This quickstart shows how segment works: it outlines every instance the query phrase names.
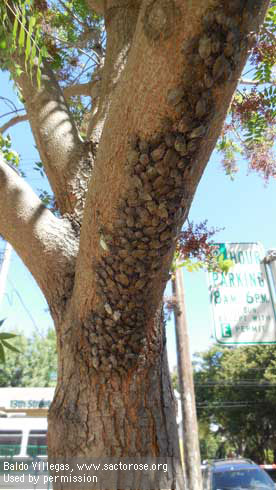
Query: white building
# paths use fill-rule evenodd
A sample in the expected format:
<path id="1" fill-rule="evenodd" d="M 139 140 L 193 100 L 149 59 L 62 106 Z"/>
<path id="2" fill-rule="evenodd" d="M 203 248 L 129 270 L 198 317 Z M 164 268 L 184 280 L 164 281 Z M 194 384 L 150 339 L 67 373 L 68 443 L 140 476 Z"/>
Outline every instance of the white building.
<path id="1" fill-rule="evenodd" d="M 46 456 L 47 452 L 47 412 L 54 395 L 54 388 L 0 388 L 0 457 L 29 457 Z"/>

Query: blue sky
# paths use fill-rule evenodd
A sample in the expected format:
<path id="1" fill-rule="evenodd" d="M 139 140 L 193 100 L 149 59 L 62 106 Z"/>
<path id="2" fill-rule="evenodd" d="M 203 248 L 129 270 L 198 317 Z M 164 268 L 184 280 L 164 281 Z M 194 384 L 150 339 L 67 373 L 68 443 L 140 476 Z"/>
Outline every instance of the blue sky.
<path id="1" fill-rule="evenodd" d="M 225 175 L 220 163 L 219 155 L 213 155 L 201 180 L 189 216 L 190 221 L 198 222 L 208 219 L 208 225 L 225 229 L 216 234 L 215 241 L 244 242 L 251 242 L 260 241 L 264 246 L 265 250 L 276 247 L 276 231 L 275 227 L 276 205 L 276 180 L 271 181 L 266 187 L 260 177 L 253 173 L 247 174 L 247 167 L 245 162 L 240 161 L 240 171 L 233 182 Z M 31 275 L 26 269 L 19 258 L 13 252 L 6 288 L 6 293 L 1 305 L 0 318 L 7 317 L 6 324 L 10 330 L 19 329 L 30 335 L 34 330 L 45 331 L 52 323 L 44 298 Z M 207 348 L 211 343 L 212 321 L 209 303 L 206 274 L 202 272 L 191 272 L 184 271 L 185 295 L 190 337 L 190 346 L 191 352 L 201 351 Z M 35 149 L 33 140 L 27 123 L 21 123 L 10 130 L 14 148 L 19 152 L 22 158 L 22 163 L 29 182 L 35 190 L 46 187 L 46 183 L 33 168 L 34 162 L 39 159 Z M 0 95 L 16 99 L 12 91 L 12 82 L 9 82 L 8 73 L 0 74 Z M 173 323 L 169 322 L 167 331 L 169 356 L 171 366 L 175 365 L 176 361 L 174 347 Z M 1 104 L 1 114 L 4 109 Z M 0 118 L 1 125 L 4 120 Z"/>

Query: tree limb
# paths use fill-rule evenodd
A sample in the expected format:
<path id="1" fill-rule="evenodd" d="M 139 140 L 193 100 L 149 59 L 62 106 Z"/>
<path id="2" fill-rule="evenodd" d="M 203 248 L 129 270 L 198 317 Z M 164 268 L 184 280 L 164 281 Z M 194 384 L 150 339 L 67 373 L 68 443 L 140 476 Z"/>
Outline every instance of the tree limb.
<path id="1" fill-rule="evenodd" d="M 66 99 L 71 97 L 74 96 L 91 96 L 91 92 L 93 87 L 100 82 L 97 80 L 93 80 L 93 81 L 83 84 L 75 84 L 64 88 L 63 91 L 64 96 Z"/>
<path id="2" fill-rule="evenodd" d="M 55 196 L 58 207 L 62 213 L 78 214 L 82 212 L 84 196 L 86 189 L 86 183 L 90 176 L 92 166 L 91 161 L 92 156 L 89 147 L 80 139 L 76 126 L 66 102 L 64 96 L 50 67 L 45 63 L 42 69 L 41 86 L 39 90 L 24 69 L 24 59 L 15 60 L 23 66 L 24 72 L 16 79 L 25 100 L 25 107 L 39 153 Z M 80 161 L 87 160 L 85 165 L 81 166 Z"/>
<path id="3" fill-rule="evenodd" d="M 267 28 L 263 26 L 262 28 L 262 32 L 263 32 L 269 37 L 273 44 L 274 46 L 276 41 L 276 36 L 272 33 L 274 32 L 269 31 L 269 29 L 267 29 Z"/>
<path id="4" fill-rule="evenodd" d="M 101 84 L 99 97 L 93 106 L 87 132 L 87 138 L 91 138 L 95 142 L 99 141 L 104 124 L 110 105 L 111 96 L 121 76 L 126 65 L 136 27 L 141 4 L 141 0 L 129 0 L 118 3 L 118 0 L 109 0 L 105 5 L 105 21 L 107 37 L 106 48 L 106 55 L 104 65 L 101 71 Z"/>
<path id="5" fill-rule="evenodd" d="M 73 272 L 78 243 L 70 224 L 66 220 L 58 219 L 47 209 L 25 181 L 11 167 L 6 164 L 0 154 L 0 233 L 13 247 L 36 279 L 48 302 L 56 304 L 66 288 L 66 277 L 70 276 Z"/>
<path id="6" fill-rule="evenodd" d="M 3 125 L 0 128 L 0 134 L 4 133 L 7 130 L 11 127 L 21 122 L 28 120 L 28 115 L 26 114 L 22 115 L 19 115 L 12 118 Z"/>
<path id="7" fill-rule="evenodd" d="M 87 0 L 87 4 L 90 9 L 100 15 L 103 15 L 104 11 L 104 0 Z"/>
<path id="8" fill-rule="evenodd" d="M 86 51 L 76 44 L 73 43 L 68 41 L 65 41 L 56 36 L 49 34 L 47 35 L 54 40 L 55 40 L 62 44 L 72 47 L 76 48 L 80 53 L 88 58 L 96 64 L 99 60 L 99 56 L 97 52 L 92 49 L 91 50 L 94 55 L 96 55 L 97 59 L 96 61 L 93 57 L 93 55 L 91 55 Z"/>
<path id="9" fill-rule="evenodd" d="M 223 54 L 210 59 L 214 65 L 210 69 L 199 54 L 207 36 L 206 15 L 213 6 L 212 0 L 195 2 L 172 0 L 150 2 L 146 0 L 142 2 L 131 46 L 125 59 L 123 48 L 116 54 L 118 77 L 109 98 L 108 116 L 105 120 L 98 150 L 93 181 L 89 187 L 81 233 L 80 250 L 77 262 L 74 300 L 82 314 L 95 304 L 110 311 L 109 301 L 117 304 L 114 298 L 114 291 L 123 294 L 124 286 L 131 292 L 131 302 L 139 308 L 139 301 L 143 298 L 143 309 L 146 299 L 140 289 L 146 286 L 151 298 L 150 307 L 154 310 L 161 300 L 172 258 L 175 238 L 187 216 L 197 185 L 220 134 L 225 117 L 248 54 L 248 36 L 251 31 L 257 30 L 264 17 L 269 0 L 254 3 L 254 16 L 248 15 L 249 6 L 239 6 L 244 16 L 242 41 L 236 49 L 235 58 L 231 64 Z M 130 7 L 124 13 L 122 9 L 110 9 L 106 24 L 115 40 L 120 24 L 122 38 L 124 34 L 124 23 L 119 23 Z M 98 281 L 99 277 L 105 286 L 101 292 Z M 109 267 L 106 281 L 104 274 L 106 263 Z M 129 265 L 119 257 L 130 257 Z M 208 29 L 213 33 L 213 19 Z M 91 267 L 92 249 L 95 265 Z M 220 8 L 229 5 L 225 0 Z M 154 162 L 159 159 L 156 169 Z M 136 285 L 139 276 L 142 280 Z M 168 237 L 167 244 L 162 241 Z M 149 231 L 143 234 L 145 227 Z"/>
<path id="10" fill-rule="evenodd" d="M 81 26 L 86 27 L 86 24 L 79 19 L 72 11 L 73 10 L 69 9 L 65 2 L 62 1 L 64 0 L 58 0 L 59 2 L 72 19 L 77 21 Z"/>
<path id="11" fill-rule="evenodd" d="M 255 86 L 260 84 L 260 82 L 256 80 L 257 81 L 253 80 L 245 79 L 241 78 L 239 82 L 244 85 L 253 85 Z"/>

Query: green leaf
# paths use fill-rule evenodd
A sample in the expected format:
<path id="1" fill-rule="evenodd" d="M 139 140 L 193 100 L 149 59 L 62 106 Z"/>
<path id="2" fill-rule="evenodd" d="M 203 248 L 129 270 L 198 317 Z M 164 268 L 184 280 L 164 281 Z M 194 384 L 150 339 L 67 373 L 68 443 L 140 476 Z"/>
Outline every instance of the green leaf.
<path id="1" fill-rule="evenodd" d="M 0 320 L 0 325 L 1 327 L 6 319 L 5 317 L 4 319 Z"/>
<path id="2" fill-rule="evenodd" d="M 224 255 L 222 254 L 221 254 L 217 257 L 217 261 L 220 271 L 226 273 L 224 274 L 228 274 L 229 270 L 234 266 L 234 262 L 232 260 L 228 259 L 224 259 Z"/>
<path id="3" fill-rule="evenodd" d="M 17 66 L 16 64 L 15 68 L 15 72 L 17 78 L 18 77 L 23 73 L 23 71 L 18 64 Z"/>
<path id="4" fill-rule="evenodd" d="M 24 24 L 22 23 L 20 27 L 19 39 L 18 40 L 19 52 L 21 52 L 24 46 L 25 40 L 25 33 Z"/>
<path id="5" fill-rule="evenodd" d="M 3 346 L 1 342 L 0 343 L 0 362 L 5 363 L 5 354 Z"/>
<path id="6" fill-rule="evenodd" d="M 36 18 L 35 16 L 31 16 L 29 20 L 29 27 L 28 32 L 29 30 L 30 35 L 32 35 L 34 27 L 36 22 Z"/>
<path id="7" fill-rule="evenodd" d="M 31 36 L 29 32 L 28 32 L 26 41 L 25 56 L 25 68 L 27 63 L 27 62 L 31 53 Z"/>
<path id="8" fill-rule="evenodd" d="M 29 62 L 30 72 L 30 77 L 32 81 L 32 70 L 34 63 L 34 62 L 36 55 L 36 45 L 34 42 L 32 45 L 30 56 Z"/>
<path id="9" fill-rule="evenodd" d="M 8 339 L 16 337 L 17 335 L 12 333 L 4 332 L 2 333 L 0 333 L 0 341 L 4 339 Z"/>
<path id="10" fill-rule="evenodd" d="M 39 66 L 38 65 L 37 70 L 36 76 L 38 88 L 40 89 L 41 83 L 41 70 Z"/>
<path id="11" fill-rule="evenodd" d="M 47 50 L 46 46 L 42 46 L 40 50 L 41 54 L 42 59 L 43 58 L 47 58 L 45 57 L 49 56 L 49 54 Z"/>
<path id="12" fill-rule="evenodd" d="M 8 342 L 4 340 L 2 340 L 2 344 L 8 349 L 12 351 L 17 353 L 21 353 L 19 349 L 18 349 Z"/>
<path id="13" fill-rule="evenodd" d="M 12 39 L 15 44 L 17 34 L 18 24 L 18 13 L 15 18 L 13 28 L 12 35 Z"/>

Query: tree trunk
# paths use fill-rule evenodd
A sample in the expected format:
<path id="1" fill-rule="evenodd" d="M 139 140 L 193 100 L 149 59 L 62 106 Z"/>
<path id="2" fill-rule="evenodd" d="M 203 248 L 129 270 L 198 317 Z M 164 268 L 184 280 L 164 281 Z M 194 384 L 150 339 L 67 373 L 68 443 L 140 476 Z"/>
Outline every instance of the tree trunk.
<path id="1" fill-rule="evenodd" d="M 50 459 L 67 458 L 101 458 L 105 457 L 118 458 L 163 458 L 172 458 L 175 479 L 172 488 L 179 488 L 183 488 L 183 477 L 180 460 L 178 433 L 175 418 L 175 400 L 170 379 L 167 360 L 164 323 L 160 310 L 154 321 L 157 334 L 150 344 L 146 338 L 141 348 L 144 353 L 146 344 L 147 355 L 138 352 L 131 358 L 128 353 L 122 354 L 120 367 L 111 370 L 111 364 L 116 362 L 115 356 L 106 358 L 106 365 L 102 357 L 101 369 L 96 370 L 82 354 L 84 347 L 80 351 L 80 346 L 84 341 L 90 349 L 91 338 L 95 343 L 96 330 L 94 325 L 78 326 L 82 332 L 82 340 L 76 343 L 74 334 L 67 334 L 66 342 L 61 342 L 59 347 L 59 363 L 57 387 L 55 397 L 50 409 L 48 435 L 49 455 Z M 106 331 L 100 340 L 103 345 L 106 340 L 112 342 L 112 339 Z M 144 362 L 137 361 L 139 355 L 144 358 Z"/>

